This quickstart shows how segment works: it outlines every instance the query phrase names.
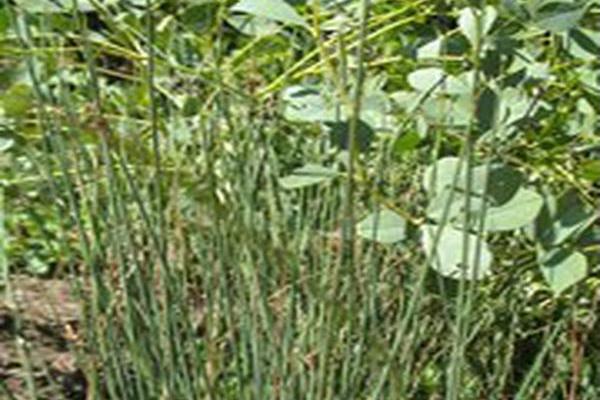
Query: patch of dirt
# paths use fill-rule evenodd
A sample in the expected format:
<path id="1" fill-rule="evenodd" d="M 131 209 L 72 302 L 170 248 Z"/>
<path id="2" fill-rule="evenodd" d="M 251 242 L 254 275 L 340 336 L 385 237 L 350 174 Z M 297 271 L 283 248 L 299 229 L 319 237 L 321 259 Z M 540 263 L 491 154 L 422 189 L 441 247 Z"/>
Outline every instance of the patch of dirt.
<path id="1" fill-rule="evenodd" d="M 0 293 L 0 398 L 24 400 L 32 397 L 32 383 L 36 399 L 86 399 L 86 381 L 73 349 L 77 344 L 77 328 L 80 318 L 80 307 L 67 281 L 54 279 L 42 279 L 26 276 L 16 276 L 11 279 L 12 304 L 8 303 L 6 293 Z M 27 376 L 33 378 L 28 383 Z"/>

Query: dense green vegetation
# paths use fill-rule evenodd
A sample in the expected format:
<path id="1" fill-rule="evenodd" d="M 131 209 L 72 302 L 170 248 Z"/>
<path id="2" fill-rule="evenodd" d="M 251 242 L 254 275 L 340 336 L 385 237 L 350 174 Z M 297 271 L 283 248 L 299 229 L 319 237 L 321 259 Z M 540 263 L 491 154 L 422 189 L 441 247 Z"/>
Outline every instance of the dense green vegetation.
<path id="1" fill-rule="evenodd" d="M 16 310 L 26 308 L 13 293 L 23 275 L 67 280 L 82 307 L 76 338 L 68 343 L 85 381 L 85 399 L 600 399 L 600 230 L 597 214 L 600 173 L 600 0 L 431 1 L 417 0 L 13 0 L 0 4 L 0 187 L 3 192 L 0 237 L 0 285 L 7 304 Z M 24 367 L 22 388 L 0 383 L 0 398 L 61 398 L 52 379 L 41 381 Z M 16 323 L 10 330 L 24 366 L 31 365 L 37 354 L 19 332 L 20 312 L 13 312 Z"/>

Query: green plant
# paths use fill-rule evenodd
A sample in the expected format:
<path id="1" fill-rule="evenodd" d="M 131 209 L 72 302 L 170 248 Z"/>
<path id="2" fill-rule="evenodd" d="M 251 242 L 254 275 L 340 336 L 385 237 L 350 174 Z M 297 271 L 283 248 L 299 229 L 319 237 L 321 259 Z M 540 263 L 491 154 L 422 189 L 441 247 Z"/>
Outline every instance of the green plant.
<path id="1" fill-rule="evenodd" d="M 4 278 L 10 283 L 34 259 L 39 272 L 69 279 L 82 304 L 80 343 L 71 347 L 85 376 L 88 399 L 175 399 L 546 398 L 596 398 L 600 374 L 597 369 L 598 247 L 597 182 L 599 111 L 597 1 L 350 1 L 218 0 L 36 1 L 16 0 L 0 8 L 0 85 L 5 94 L 0 104 L 0 183 L 5 192 L 7 244 Z M 46 389 L 26 370 L 29 397 L 42 395 Z"/>

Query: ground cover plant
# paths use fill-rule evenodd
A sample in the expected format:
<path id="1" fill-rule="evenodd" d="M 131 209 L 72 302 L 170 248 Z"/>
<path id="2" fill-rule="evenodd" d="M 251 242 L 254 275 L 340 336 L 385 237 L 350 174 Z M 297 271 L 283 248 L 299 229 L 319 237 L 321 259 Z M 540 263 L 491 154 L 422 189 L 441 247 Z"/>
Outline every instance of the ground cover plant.
<path id="1" fill-rule="evenodd" d="M 597 220 L 600 171 L 600 2 L 596 0 L 475 1 L 317 0 L 12 0 L 0 3 L 0 291 L 0 399 L 595 399 L 600 397 L 600 228 Z"/>

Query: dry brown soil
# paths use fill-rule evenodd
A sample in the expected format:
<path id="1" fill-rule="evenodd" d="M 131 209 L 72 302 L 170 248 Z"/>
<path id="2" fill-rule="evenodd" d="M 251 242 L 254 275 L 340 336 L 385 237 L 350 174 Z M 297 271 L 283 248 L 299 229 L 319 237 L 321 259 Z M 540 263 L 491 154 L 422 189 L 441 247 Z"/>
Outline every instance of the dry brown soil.
<path id="1" fill-rule="evenodd" d="M 78 365 L 74 350 L 77 343 L 77 328 L 80 313 L 79 304 L 72 294 L 71 285 L 65 280 L 36 278 L 27 276 L 14 276 L 11 280 L 11 297 L 6 296 L 6 290 L 0 293 L 0 399 L 78 399 L 85 399 L 86 385 L 84 375 Z M 32 377 L 28 382 L 27 376 Z"/>

